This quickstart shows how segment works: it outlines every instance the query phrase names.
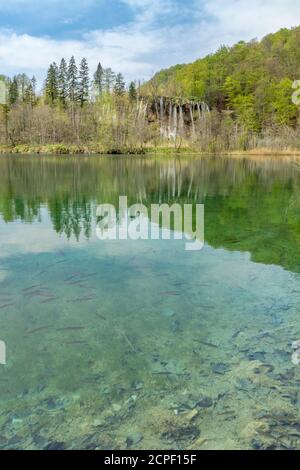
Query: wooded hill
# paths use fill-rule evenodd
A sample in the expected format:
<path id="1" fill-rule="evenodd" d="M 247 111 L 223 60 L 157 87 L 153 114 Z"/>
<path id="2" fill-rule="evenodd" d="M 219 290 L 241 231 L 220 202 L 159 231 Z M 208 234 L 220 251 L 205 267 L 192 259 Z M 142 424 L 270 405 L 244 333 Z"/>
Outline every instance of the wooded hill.
<path id="1" fill-rule="evenodd" d="M 298 121 L 300 108 L 294 105 L 291 99 L 293 91 L 292 84 L 294 80 L 300 80 L 300 26 L 292 29 L 283 29 L 274 34 L 269 34 L 260 41 L 253 40 L 248 43 L 241 41 L 232 47 L 221 46 L 217 52 L 188 65 L 178 65 L 157 73 L 149 83 L 145 86 L 147 90 L 166 96 L 191 97 L 206 101 L 212 109 L 215 108 L 220 111 L 232 111 L 240 124 L 250 131 L 258 132 L 267 127 L 288 125 L 295 126 Z"/>

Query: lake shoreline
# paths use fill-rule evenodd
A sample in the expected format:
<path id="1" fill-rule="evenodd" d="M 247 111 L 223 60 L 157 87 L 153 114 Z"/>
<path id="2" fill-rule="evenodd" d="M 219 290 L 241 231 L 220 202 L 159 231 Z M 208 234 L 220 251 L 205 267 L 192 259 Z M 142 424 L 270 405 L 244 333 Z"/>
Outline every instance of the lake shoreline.
<path id="1" fill-rule="evenodd" d="M 216 151 L 205 151 L 190 147 L 180 147 L 180 148 L 160 146 L 156 147 L 148 147 L 128 149 L 105 149 L 95 144 L 90 146 L 81 145 L 50 144 L 52 145 L 38 146 L 21 145 L 15 146 L 0 146 L 0 154 L 23 155 L 27 154 L 38 155 L 127 155 L 147 155 L 149 156 L 158 154 L 161 155 L 195 155 L 218 156 L 218 155 L 236 157 L 300 157 L 300 149 L 286 148 L 287 149 L 258 148 L 246 150 Z"/>

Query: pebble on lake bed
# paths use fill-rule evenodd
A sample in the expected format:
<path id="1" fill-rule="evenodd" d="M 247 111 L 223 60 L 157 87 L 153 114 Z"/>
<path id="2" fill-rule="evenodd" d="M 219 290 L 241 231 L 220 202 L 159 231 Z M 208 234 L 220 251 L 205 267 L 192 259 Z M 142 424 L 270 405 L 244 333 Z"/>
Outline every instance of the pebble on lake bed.
<path id="1" fill-rule="evenodd" d="M 294 351 L 292 355 L 292 356 L 291 360 L 294 365 L 300 365 L 300 340 L 297 340 L 292 343 L 292 348 Z"/>
<path id="2" fill-rule="evenodd" d="M 298 350 L 296 350 L 292 355 L 292 363 L 295 365 L 300 365 L 300 349 Z"/>
<path id="3" fill-rule="evenodd" d="M 300 350 L 300 340 L 297 340 L 293 342 L 292 345 L 292 349 L 295 350 Z"/>

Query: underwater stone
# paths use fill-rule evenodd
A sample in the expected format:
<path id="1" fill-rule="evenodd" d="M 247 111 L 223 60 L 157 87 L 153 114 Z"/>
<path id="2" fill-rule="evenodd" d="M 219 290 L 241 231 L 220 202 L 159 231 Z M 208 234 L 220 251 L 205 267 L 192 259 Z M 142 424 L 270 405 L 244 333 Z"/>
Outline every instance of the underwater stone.
<path id="1" fill-rule="evenodd" d="M 292 359 L 291 359 L 293 364 L 298 366 L 299 364 L 300 366 L 300 350 L 295 351 L 292 355 Z"/>
<path id="2" fill-rule="evenodd" d="M 56 450 L 66 450 L 66 447 L 64 443 L 62 442 L 52 441 L 54 442 L 50 442 L 44 449 L 45 450 L 55 451 Z"/>
<path id="3" fill-rule="evenodd" d="M 162 315 L 167 318 L 171 318 L 175 316 L 175 311 L 169 308 L 167 308 L 163 310 Z"/>
<path id="4" fill-rule="evenodd" d="M 225 373 L 230 371 L 230 367 L 227 364 L 223 363 L 215 363 L 217 364 L 213 364 L 212 369 L 213 372 L 217 374 L 224 375 Z"/>
<path id="5" fill-rule="evenodd" d="M 256 361 L 254 360 L 264 361 L 265 359 L 265 352 L 261 352 L 259 351 L 248 355 L 247 357 L 249 361 Z"/>
<path id="6" fill-rule="evenodd" d="M 163 433 L 161 436 L 162 440 L 168 443 L 180 442 L 185 441 L 193 441 L 199 437 L 200 435 L 200 431 L 196 426 L 192 426 L 188 425 L 189 426 L 184 426 L 173 429 Z"/>
<path id="7" fill-rule="evenodd" d="M 292 349 L 295 350 L 300 350 L 300 340 L 297 340 L 293 342 L 292 345 Z"/>
<path id="8" fill-rule="evenodd" d="M 143 440 L 143 436 L 141 433 L 137 432 L 132 434 L 126 438 L 126 444 L 127 448 L 132 448 L 130 447 L 135 446 L 137 445 Z"/>
<path id="9" fill-rule="evenodd" d="M 120 411 L 121 411 L 122 407 L 120 404 L 113 404 L 112 407 L 113 411 L 117 413 Z"/>
<path id="10" fill-rule="evenodd" d="M 212 399 L 209 397 L 203 397 L 197 404 L 198 407 L 203 408 L 207 408 L 212 407 L 214 403 Z"/>
<path id="11" fill-rule="evenodd" d="M 143 382 L 135 381 L 132 384 L 132 388 L 137 391 L 140 390 L 142 390 L 144 388 L 144 384 Z"/>
<path id="12" fill-rule="evenodd" d="M 23 420 L 22 419 L 14 418 L 12 421 L 12 426 L 17 427 L 21 426 L 23 424 Z"/>

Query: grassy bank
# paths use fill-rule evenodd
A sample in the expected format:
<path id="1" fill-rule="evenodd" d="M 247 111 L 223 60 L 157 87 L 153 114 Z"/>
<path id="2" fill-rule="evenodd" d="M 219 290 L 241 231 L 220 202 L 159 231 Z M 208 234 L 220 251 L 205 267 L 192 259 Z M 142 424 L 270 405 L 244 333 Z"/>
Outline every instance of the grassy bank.
<path id="1" fill-rule="evenodd" d="M 297 149 L 289 147 L 280 149 L 276 148 L 268 148 L 262 147 L 246 150 L 218 151 L 206 151 L 200 150 L 193 146 L 187 146 L 176 148 L 173 146 L 150 146 L 139 148 L 121 148 L 117 149 L 111 148 L 106 148 L 98 144 L 86 145 L 49 144 L 44 146 L 36 145 L 22 145 L 12 146 L 0 145 L 0 154 L 16 154 L 57 155 L 95 155 L 99 154 L 124 155 L 172 155 L 176 154 L 183 155 L 188 155 L 197 154 L 217 156 L 217 155 L 240 156 L 291 156 L 295 157 L 300 156 L 300 149 Z"/>

